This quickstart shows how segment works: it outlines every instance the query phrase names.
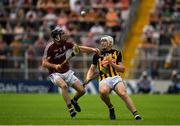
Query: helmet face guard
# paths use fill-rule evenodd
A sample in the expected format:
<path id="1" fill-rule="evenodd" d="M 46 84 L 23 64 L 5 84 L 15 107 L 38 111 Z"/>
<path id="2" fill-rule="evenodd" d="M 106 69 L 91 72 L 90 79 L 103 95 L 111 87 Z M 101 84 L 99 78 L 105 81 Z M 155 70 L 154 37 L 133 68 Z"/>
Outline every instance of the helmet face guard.
<path id="1" fill-rule="evenodd" d="M 56 26 L 52 31 L 51 33 L 51 37 L 56 41 L 54 42 L 62 43 L 60 42 L 65 42 L 67 40 L 67 36 L 65 32 L 60 26 Z"/>
<path id="2" fill-rule="evenodd" d="M 113 37 L 112 37 L 108 35 L 103 35 L 105 36 L 101 37 L 100 42 L 107 42 L 107 44 L 102 44 L 103 48 L 108 49 L 112 48 L 112 47 L 114 43 Z"/>

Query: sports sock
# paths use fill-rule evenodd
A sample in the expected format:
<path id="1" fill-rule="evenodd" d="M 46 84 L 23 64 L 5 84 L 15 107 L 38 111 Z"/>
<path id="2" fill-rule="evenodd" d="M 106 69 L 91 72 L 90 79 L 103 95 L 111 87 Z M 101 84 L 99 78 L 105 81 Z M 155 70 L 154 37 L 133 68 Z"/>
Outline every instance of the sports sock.
<path id="1" fill-rule="evenodd" d="M 71 106 L 73 105 L 69 104 L 67 105 L 68 109 L 71 109 L 73 107 Z"/>
<path id="2" fill-rule="evenodd" d="M 132 113 L 134 116 L 138 115 L 137 110 Z"/>
<path id="3" fill-rule="evenodd" d="M 110 109 L 114 108 L 112 104 L 111 104 L 109 105 L 108 106 L 109 110 Z"/>
<path id="4" fill-rule="evenodd" d="M 76 102 L 77 102 L 78 98 L 77 99 L 74 95 L 74 98 L 72 100 Z"/>

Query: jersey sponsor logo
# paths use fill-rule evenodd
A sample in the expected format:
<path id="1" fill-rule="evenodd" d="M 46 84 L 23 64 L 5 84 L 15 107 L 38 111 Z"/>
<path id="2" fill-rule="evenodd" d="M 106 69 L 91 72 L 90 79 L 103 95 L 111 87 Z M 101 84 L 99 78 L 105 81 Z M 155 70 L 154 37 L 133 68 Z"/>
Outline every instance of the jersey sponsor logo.
<path id="1" fill-rule="evenodd" d="M 65 45 L 64 47 L 58 49 L 52 50 L 55 52 L 59 52 L 60 53 L 64 52 L 66 48 L 65 49 Z"/>
<path id="2" fill-rule="evenodd" d="M 59 59 L 66 54 L 65 53 L 65 52 L 61 54 L 57 53 L 55 54 L 54 59 Z"/>

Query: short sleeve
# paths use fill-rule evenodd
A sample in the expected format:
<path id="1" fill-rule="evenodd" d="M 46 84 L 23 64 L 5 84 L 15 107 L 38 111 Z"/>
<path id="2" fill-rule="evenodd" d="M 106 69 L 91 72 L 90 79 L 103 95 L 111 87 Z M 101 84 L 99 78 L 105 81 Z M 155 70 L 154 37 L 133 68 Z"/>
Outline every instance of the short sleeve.
<path id="1" fill-rule="evenodd" d="M 97 65 L 98 59 L 98 55 L 96 53 L 93 57 L 93 63 L 91 64 Z"/>
<path id="2" fill-rule="evenodd" d="M 45 49 L 44 51 L 43 58 L 48 58 L 50 55 L 50 48 L 51 44 L 48 44 Z"/>
<path id="3" fill-rule="evenodd" d="M 122 62 L 122 53 L 119 51 L 117 51 L 117 55 L 118 53 L 117 58 L 117 63 Z"/>
<path id="4" fill-rule="evenodd" d="M 72 42 L 66 42 L 65 45 L 67 49 L 72 49 L 74 45 Z"/>

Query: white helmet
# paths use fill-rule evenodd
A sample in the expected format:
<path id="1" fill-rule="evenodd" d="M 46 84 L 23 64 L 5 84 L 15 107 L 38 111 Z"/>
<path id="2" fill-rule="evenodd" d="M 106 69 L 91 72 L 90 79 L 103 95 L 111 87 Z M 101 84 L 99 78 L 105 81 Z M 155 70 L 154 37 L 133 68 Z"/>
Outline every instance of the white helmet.
<path id="1" fill-rule="evenodd" d="M 111 46 L 112 47 L 114 43 L 114 41 L 113 37 L 112 37 L 108 35 L 105 35 L 101 37 L 100 41 L 104 41 L 104 40 L 108 42 L 109 46 Z"/>

